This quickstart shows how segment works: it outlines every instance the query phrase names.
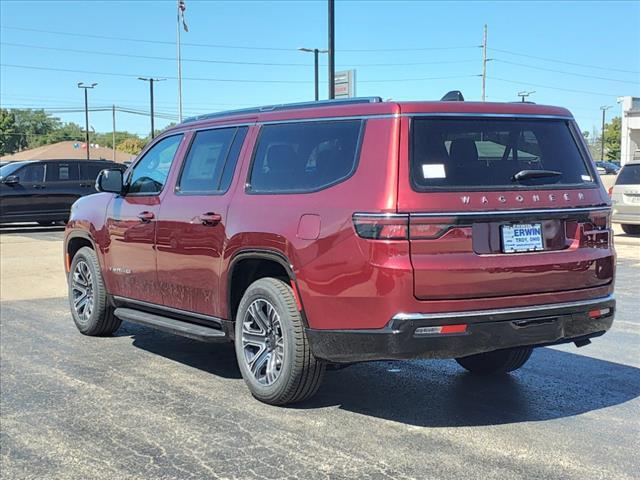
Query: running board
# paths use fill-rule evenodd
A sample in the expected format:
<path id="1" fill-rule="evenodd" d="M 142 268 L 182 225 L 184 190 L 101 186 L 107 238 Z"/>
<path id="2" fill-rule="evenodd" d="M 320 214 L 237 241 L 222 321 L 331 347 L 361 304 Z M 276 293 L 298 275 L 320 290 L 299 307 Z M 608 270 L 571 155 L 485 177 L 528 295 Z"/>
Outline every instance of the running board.
<path id="1" fill-rule="evenodd" d="M 117 318 L 131 322 L 151 327 L 162 331 L 205 342 L 223 342 L 229 340 L 224 331 L 206 326 L 194 324 L 167 317 L 128 308 L 116 308 L 114 313 Z"/>

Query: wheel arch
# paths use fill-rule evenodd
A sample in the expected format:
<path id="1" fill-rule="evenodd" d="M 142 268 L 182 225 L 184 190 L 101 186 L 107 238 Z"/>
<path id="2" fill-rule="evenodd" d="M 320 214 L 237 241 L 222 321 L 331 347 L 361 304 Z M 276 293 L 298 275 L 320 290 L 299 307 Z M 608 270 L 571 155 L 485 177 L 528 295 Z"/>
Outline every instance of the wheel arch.
<path id="1" fill-rule="evenodd" d="M 228 319 L 234 322 L 238 306 L 244 293 L 251 283 L 261 278 L 270 277 L 279 278 L 289 283 L 293 290 L 304 324 L 308 326 L 302 305 L 293 266 L 287 257 L 282 252 L 266 249 L 247 249 L 236 253 L 229 263 L 226 280 L 226 288 L 225 297 L 227 301 L 228 313 Z"/>
<path id="2" fill-rule="evenodd" d="M 65 243 L 65 269 L 68 274 L 69 268 L 72 260 L 75 255 L 81 248 L 86 246 L 92 249 L 98 253 L 95 241 L 88 232 L 79 230 L 70 233 L 67 237 Z"/>

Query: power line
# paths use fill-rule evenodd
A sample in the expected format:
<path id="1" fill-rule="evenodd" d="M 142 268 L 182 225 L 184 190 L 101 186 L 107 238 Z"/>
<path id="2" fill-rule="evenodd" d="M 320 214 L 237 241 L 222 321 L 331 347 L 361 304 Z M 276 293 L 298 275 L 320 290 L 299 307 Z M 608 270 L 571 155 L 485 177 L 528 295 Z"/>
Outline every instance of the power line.
<path id="1" fill-rule="evenodd" d="M 77 49 L 52 47 L 37 45 L 6 42 L 1 42 L 0 46 L 7 46 L 66 52 L 110 56 L 158 60 L 175 62 L 175 58 L 171 57 L 144 55 L 126 54 L 124 53 Z M 217 60 L 190 58 L 182 58 L 182 62 L 190 62 L 212 64 L 246 65 L 251 66 L 269 66 L 300 67 L 307 68 L 310 66 L 306 63 L 257 62 Z M 358 64 L 338 65 L 342 67 L 385 67 L 408 66 L 472 63 L 477 61 L 474 59 L 466 59 L 464 60 L 443 60 L 423 62 L 395 63 L 364 63 Z"/>
<path id="2" fill-rule="evenodd" d="M 558 87 L 527 82 L 517 81 L 496 77 L 491 76 L 490 79 L 509 83 L 521 85 L 532 86 L 574 93 L 588 94 L 591 95 L 611 97 L 617 97 L 618 95 L 614 94 L 610 94 L 599 92 L 586 91 L 582 90 L 570 89 Z"/>
<path id="3" fill-rule="evenodd" d="M 55 71 L 78 74 L 104 75 L 109 76 L 132 78 L 138 78 L 141 74 L 131 74 L 95 71 L 77 70 L 49 67 L 45 67 L 29 65 L 5 64 L 3 62 L 0 66 L 5 67 L 49 71 Z M 296 84 L 308 84 L 313 82 L 302 80 L 270 80 L 211 78 L 189 77 L 183 77 L 183 80 L 237 83 Z M 477 77 L 480 75 L 472 74 L 466 75 L 457 75 L 449 76 L 385 79 L 363 80 L 359 80 L 359 83 L 379 83 L 400 82 L 421 81 L 451 79 Z M 164 78 L 173 79 L 178 79 L 174 76 L 163 76 Z"/>
<path id="4" fill-rule="evenodd" d="M 175 45 L 175 42 L 169 41 L 155 40 L 127 37 L 121 37 L 81 33 L 77 33 L 48 30 L 1 25 L 0 28 L 12 30 L 43 33 L 70 36 L 92 38 L 110 40 L 115 40 L 156 44 Z M 425 47 L 397 48 L 365 49 L 342 49 L 337 51 L 346 52 L 389 52 L 412 51 L 445 50 L 452 50 L 478 48 L 478 45 L 467 45 L 465 46 Z M 273 51 L 287 51 L 292 52 L 297 51 L 297 48 L 285 47 L 263 47 L 222 44 L 190 43 L 182 42 L 182 45 L 188 46 L 229 49 Z"/>
<path id="5" fill-rule="evenodd" d="M 614 82 L 632 84 L 636 85 L 640 85 L 640 83 L 636 81 L 622 80 L 596 76 L 585 74 L 569 72 L 561 70 L 552 69 L 541 67 L 515 62 L 497 59 L 494 58 L 493 61 L 506 64 L 544 71 L 563 74 L 586 78 L 602 80 Z"/>
<path id="6" fill-rule="evenodd" d="M 540 60 L 568 65 L 604 70 L 609 71 L 616 71 L 626 73 L 639 74 L 640 71 L 628 70 L 606 67 L 599 65 L 586 64 L 574 62 L 570 62 L 565 60 L 561 60 L 527 54 L 520 53 L 502 49 L 488 48 L 488 50 L 504 53 L 517 56 L 536 59 Z"/>

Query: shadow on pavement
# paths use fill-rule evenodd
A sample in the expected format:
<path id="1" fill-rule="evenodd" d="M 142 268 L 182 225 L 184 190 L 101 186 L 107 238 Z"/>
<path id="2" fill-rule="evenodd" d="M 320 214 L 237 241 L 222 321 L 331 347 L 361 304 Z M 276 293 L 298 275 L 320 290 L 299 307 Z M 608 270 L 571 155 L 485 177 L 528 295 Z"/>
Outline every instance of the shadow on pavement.
<path id="1" fill-rule="evenodd" d="M 380 362 L 357 365 L 328 374 L 317 396 L 295 408 L 313 408 L 335 406 L 357 413 L 418 426 L 443 427 L 478 426 L 549 420 L 573 416 L 623 403 L 640 396 L 640 369 L 633 367 L 548 348 L 536 349 L 528 364 L 516 373 L 492 377 L 481 377 L 465 372 L 452 361 Z"/>
<path id="2" fill-rule="evenodd" d="M 143 326 L 124 321 L 114 336 L 131 336 L 133 340 L 133 346 L 200 370 L 225 378 L 240 379 L 241 375 L 236 360 L 234 348 L 232 343 L 209 344 L 179 336 L 168 334 Z"/>
<path id="3" fill-rule="evenodd" d="M 26 235 L 34 233 L 51 233 L 64 232 L 65 226 L 64 224 L 45 225 L 47 226 L 36 224 L 17 224 L 0 224 L 0 235 L 5 234 L 26 234 Z M 38 239 L 44 239 L 39 234 Z"/>
<path id="4" fill-rule="evenodd" d="M 495 425 L 556 419 L 577 415 L 621 404 L 640 396 L 640 369 L 634 367 L 549 348 L 536 349 L 528 364 L 517 372 L 508 375 L 483 377 L 467 373 L 452 360 L 427 360 L 392 362 L 374 362 L 358 364 L 337 371 L 328 371 L 317 395 L 308 401 L 291 407 L 295 409 L 310 409 L 337 406 L 344 410 L 412 425 L 432 427 L 449 427 Z M 235 379 L 241 379 L 232 344 L 208 344 L 159 332 L 149 328 L 124 322 L 117 335 L 133 337 L 133 346 L 221 377 Z"/>

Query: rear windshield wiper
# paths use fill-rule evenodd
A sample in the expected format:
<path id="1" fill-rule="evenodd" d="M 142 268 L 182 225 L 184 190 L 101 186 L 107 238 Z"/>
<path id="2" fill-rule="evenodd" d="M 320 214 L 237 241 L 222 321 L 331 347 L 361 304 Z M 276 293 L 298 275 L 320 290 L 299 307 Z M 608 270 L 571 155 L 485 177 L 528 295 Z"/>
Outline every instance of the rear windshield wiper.
<path id="1" fill-rule="evenodd" d="M 550 170 L 522 170 L 512 176 L 512 181 L 518 181 L 530 179 L 540 178 L 561 176 L 562 172 Z"/>

